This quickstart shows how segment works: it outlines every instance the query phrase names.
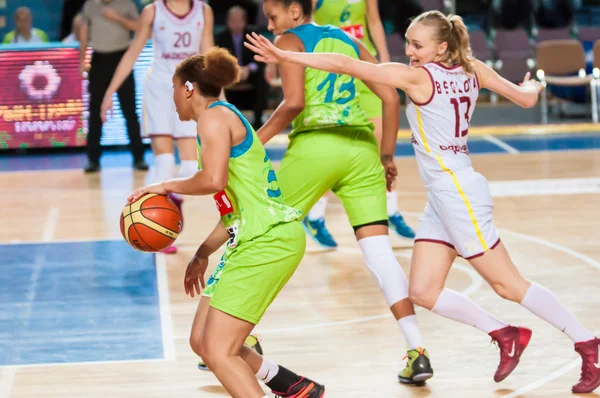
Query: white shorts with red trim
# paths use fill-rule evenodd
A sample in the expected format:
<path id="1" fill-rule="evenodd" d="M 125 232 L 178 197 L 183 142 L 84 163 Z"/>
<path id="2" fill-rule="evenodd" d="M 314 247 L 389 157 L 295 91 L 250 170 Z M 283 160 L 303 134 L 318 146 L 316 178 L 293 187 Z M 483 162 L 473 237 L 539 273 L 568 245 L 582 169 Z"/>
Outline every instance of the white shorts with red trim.
<path id="1" fill-rule="evenodd" d="M 144 136 L 154 136 L 167 135 L 176 138 L 195 138 L 197 134 L 195 121 L 188 121 L 184 122 L 179 119 L 173 99 L 173 88 L 169 80 L 168 85 L 162 83 L 158 84 L 151 81 L 147 81 L 144 88 L 144 92 L 142 122 L 142 127 Z"/>
<path id="2" fill-rule="evenodd" d="M 432 189 L 427 192 L 428 200 L 420 223 L 415 241 L 423 241 L 443 244 L 456 250 L 459 255 L 466 259 L 470 259 L 480 256 L 488 250 L 495 248 L 499 241 L 499 237 L 492 218 L 493 203 L 487 180 L 480 174 L 471 170 L 449 174 L 439 179 L 432 185 Z"/>

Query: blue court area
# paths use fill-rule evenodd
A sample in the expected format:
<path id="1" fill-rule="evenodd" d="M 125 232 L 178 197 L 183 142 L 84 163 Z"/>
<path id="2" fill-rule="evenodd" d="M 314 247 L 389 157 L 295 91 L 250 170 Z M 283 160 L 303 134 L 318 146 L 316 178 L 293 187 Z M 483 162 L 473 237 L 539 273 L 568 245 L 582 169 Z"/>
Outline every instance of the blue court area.
<path id="1" fill-rule="evenodd" d="M 154 256 L 135 251 L 122 241 L 96 241 L 90 242 L 43 244 L 0 245 L 0 365 L 21 365 L 30 364 L 157 359 L 163 359 L 160 310 Z"/>
<path id="2" fill-rule="evenodd" d="M 566 133 L 564 134 L 544 134 L 540 135 L 530 134 L 507 136 L 496 136 L 492 137 L 502 142 L 504 146 L 480 136 L 471 137 L 468 142 L 469 152 L 473 154 L 504 153 L 508 152 L 506 145 L 519 152 L 559 151 L 570 150 L 579 150 L 600 149 L 600 133 Z M 86 156 L 82 153 L 74 153 L 70 154 L 44 154 L 10 155 L 0 157 L 0 172 L 15 171 L 81 169 L 86 163 Z M 106 150 L 101 160 L 102 168 L 121 167 L 130 167 L 132 163 L 131 155 L 125 151 Z M 410 140 L 405 139 L 397 142 L 395 155 L 401 157 L 414 156 L 414 151 Z M 285 153 L 287 147 L 267 145 L 267 151 L 271 159 L 275 161 L 280 161 Z M 148 162 L 152 165 L 153 159 L 149 150 L 146 156 Z"/>

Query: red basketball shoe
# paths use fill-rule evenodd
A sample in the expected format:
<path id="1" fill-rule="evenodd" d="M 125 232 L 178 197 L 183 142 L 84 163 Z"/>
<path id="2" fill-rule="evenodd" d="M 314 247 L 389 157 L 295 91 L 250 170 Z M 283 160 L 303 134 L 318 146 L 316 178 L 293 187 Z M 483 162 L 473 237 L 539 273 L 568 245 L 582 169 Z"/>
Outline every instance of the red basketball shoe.
<path id="1" fill-rule="evenodd" d="M 590 393 L 600 386 L 600 357 L 599 353 L 600 345 L 600 338 L 596 338 L 585 342 L 580 342 L 575 344 L 575 351 L 581 355 L 582 359 L 582 364 L 581 377 L 578 383 L 572 387 L 572 393 Z"/>
<path id="2" fill-rule="evenodd" d="M 532 331 L 526 328 L 509 326 L 503 328 L 489 333 L 493 341 L 497 343 L 500 350 L 500 363 L 494 376 L 495 382 L 500 382 L 506 378 L 517 366 L 521 356 L 531 339 Z"/>

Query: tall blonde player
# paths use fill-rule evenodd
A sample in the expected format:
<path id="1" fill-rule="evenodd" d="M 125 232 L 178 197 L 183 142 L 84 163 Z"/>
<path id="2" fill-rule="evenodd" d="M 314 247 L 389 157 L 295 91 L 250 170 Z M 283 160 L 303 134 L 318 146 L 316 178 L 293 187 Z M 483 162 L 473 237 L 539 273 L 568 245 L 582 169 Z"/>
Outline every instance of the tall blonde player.
<path id="1" fill-rule="evenodd" d="M 144 134 L 150 137 L 156 164 L 148 176 L 149 183 L 171 179 L 176 176 L 188 177 L 197 172 L 196 127 L 193 121 L 183 122 L 178 119 L 172 99 L 173 91 L 171 80 L 178 63 L 199 52 L 204 52 L 214 45 L 213 30 L 214 20 L 211 8 L 200 0 L 156 0 L 144 8 L 141 14 L 140 23 L 130 47 L 121 60 L 105 95 L 101 109 L 101 116 L 104 122 L 108 110 L 112 108 L 112 99 L 113 95 L 133 69 L 136 60 L 151 37 L 153 41 L 153 61 L 144 86 L 144 99 L 142 120 Z M 177 173 L 174 152 L 174 140 L 177 140 L 181 163 Z M 177 205 L 181 207 L 182 200 L 180 196 L 170 195 Z M 176 246 L 165 249 L 165 253 L 176 253 Z"/>
<path id="2" fill-rule="evenodd" d="M 378 0 L 313 0 L 313 20 L 319 25 L 331 25 L 339 27 L 362 42 L 373 56 L 379 55 L 380 62 L 389 62 L 390 58 L 387 46 L 385 34 L 378 8 Z M 324 247 L 337 247 L 336 243 L 327 230 L 324 219 L 328 195 L 326 195 L 316 203 L 303 221 L 305 228 L 314 239 Z M 382 101 L 360 80 L 357 84 L 360 105 L 369 120 L 374 123 L 376 136 L 379 142 L 382 137 Z M 404 238 L 414 239 L 415 233 L 405 222 L 398 210 L 398 201 L 397 192 L 395 188 L 386 193 L 388 220 L 391 228 Z"/>
<path id="3" fill-rule="evenodd" d="M 248 45 L 259 54 L 257 60 L 268 62 L 289 62 L 338 74 L 348 74 L 356 78 L 402 89 L 410 98 L 407 112 L 413 135 L 412 140 L 420 173 L 427 192 L 428 201 L 418 231 L 411 264 L 409 295 L 413 302 L 445 317 L 473 326 L 490 335 L 500 348 L 500 363 L 494 377 L 495 382 L 503 381 L 515 368 L 531 337 L 531 330 L 509 325 L 485 311 L 466 296 L 444 287 L 448 272 L 457 255 L 464 257 L 501 297 L 518 303 L 563 332 L 575 343 L 575 349 L 582 357 L 581 379 L 571 390 L 576 393 L 588 393 L 600 386 L 599 339 L 594 337 L 559 301 L 549 290 L 524 278 L 513 263 L 493 224 L 492 213 L 493 204 L 488 184 L 484 177 L 473 170 L 467 147 L 468 129 L 480 88 L 486 88 L 504 96 L 522 107 L 529 108 L 535 105 L 542 86 L 527 75 L 519 86 L 509 82 L 483 63 L 471 57 L 467 28 L 459 16 L 446 16 L 436 10 L 419 15 L 408 28 L 406 53 L 410 60 L 410 66 L 398 63 L 372 64 L 334 53 L 320 54 L 281 51 L 263 37 L 248 38 L 255 46 Z"/>

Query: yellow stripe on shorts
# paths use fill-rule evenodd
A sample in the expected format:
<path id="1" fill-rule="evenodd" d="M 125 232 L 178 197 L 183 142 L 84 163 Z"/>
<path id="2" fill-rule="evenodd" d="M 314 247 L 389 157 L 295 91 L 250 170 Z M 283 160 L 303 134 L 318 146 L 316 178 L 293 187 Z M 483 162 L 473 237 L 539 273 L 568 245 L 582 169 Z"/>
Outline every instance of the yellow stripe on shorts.
<path id="1" fill-rule="evenodd" d="M 449 169 L 445 165 L 441 157 L 437 154 L 435 154 L 437 160 L 443 170 L 451 176 L 456 187 L 467 208 L 469 214 L 477 235 L 484 251 L 487 251 L 489 248 L 483 237 L 482 233 L 475 216 L 472 207 L 461 186 L 455 174 Z M 421 114 L 418 106 L 414 105 L 416 110 L 419 129 L 423 142 L 425 148 L 428 153 L 431 153 L 428 142 L 425 137 L 421 119 Z"/>

